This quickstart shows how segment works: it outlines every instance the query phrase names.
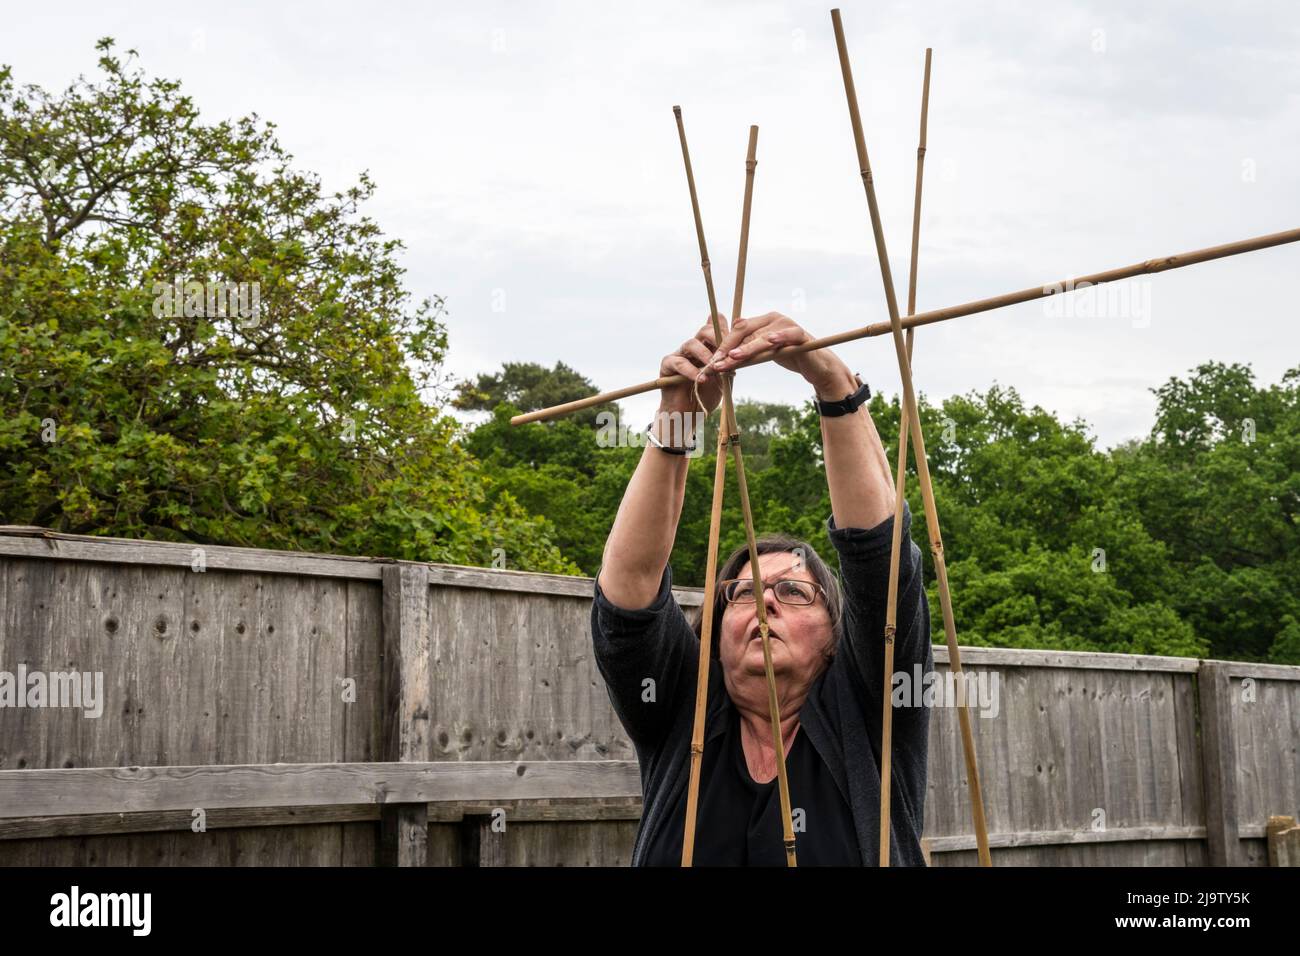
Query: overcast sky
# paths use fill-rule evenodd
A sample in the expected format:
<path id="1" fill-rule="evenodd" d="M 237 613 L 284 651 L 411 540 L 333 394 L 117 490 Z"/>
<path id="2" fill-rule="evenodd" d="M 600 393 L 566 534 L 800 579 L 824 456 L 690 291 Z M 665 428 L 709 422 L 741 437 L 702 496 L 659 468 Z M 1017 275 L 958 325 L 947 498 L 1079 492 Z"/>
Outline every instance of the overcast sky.
<path id="1" fill-rule="evenodd" d="M 179 79 L 210 121 L 254 112 L 277 123 L 281 142 L 333 191 L 368 169 L 380 187 L 367 212 L 404 243 L 410 290 L 447 297 L 451 372 L 466 377 L 510 361 L 567 362 L 606 390 L 655 377 L 660 359 L 702 325 L 708 311 L 672 107 L 682 105 L 721 306 L 731 305 L 748 125 L 761 127 L 744 314 L 783 311 L 818 336 L 887 318 L 826 3 L 286 3 L 4 3 L 0 56 L 18 80 L 61 90 L 80 72 L 95 73 L 95 39 L 111 34 L 153 74 Z M 923 49 L 935 48 L 917 302 L 922 311 L 1142 260 L 1300 226 L 1300 10 L 1292 3 L 842 3 L 842 8 L 900 301 L 905 301 Z M 918 330 L 915 361 L 916 387 L 932 400 L 1001 382 L 1065 418 L 1084 417 L 1103 446 L 1147 433 L 1155 400 L 1148 389 L 1209 359 L 1250 363 L 1264 383 L 1300 361 L 1300 317 L 1293 292 L 1300 246 L 1287 246 L 1156 276 L 1095 304 L 1104 315 L 1050 314 L 1040 302 Z M 898 371 L 888 337 L 842 345 L 840 355 L 878 391 L 897 392 Z M 770 365 L 738 373 L 737 396 L 800 403 L 810 391 L 796 375 Z M 625 403 L 636 422 L 650 418 L 652 396 Z"/>

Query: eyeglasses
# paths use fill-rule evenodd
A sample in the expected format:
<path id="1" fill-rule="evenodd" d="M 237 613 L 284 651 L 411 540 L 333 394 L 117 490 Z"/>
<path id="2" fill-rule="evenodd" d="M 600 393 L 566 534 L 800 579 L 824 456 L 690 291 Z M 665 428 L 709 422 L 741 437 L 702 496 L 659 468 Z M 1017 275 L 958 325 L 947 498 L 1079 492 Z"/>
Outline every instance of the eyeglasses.
<path id="1" fill-rule="evenodd" d="M 777 600 L 785 605 L 806 606 L 814 603 L 819 592 L 825 597 L 825 590 L 819 585 L 799 579 L 779 579 L 765 586 L 772 587 Z M 720 591 L 727 604 L 755 604 L 755 590 L 753 580 L 748 578 L 728 579 L 721 583 Z"/>

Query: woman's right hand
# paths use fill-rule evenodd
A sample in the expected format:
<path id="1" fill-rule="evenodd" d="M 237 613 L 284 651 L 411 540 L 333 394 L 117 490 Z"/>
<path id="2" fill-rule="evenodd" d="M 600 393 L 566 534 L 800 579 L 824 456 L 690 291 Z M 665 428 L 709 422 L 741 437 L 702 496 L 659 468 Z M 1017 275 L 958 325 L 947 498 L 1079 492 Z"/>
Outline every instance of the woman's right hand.
<path id="1" fill-rule="evenodd" d="M 626 488 L 605 546 L 598 578 L 600 589 L 615 606 L 627 609 L 647 608 L 659 590 L 666 565 L 672 551 L 683 506 L 688 457 L 661 453 L 648 443 Z M 694 395 L 698 375 L 717 350 L 711 320 L 674 352 L 662 358 L 659 376 L 685 376 L 687 380 L 662 388 L 659 414 L 651 425 L 660 442 L 672 448 L 690 444 L 702 413 Z M 698 395 L 705 412 L 711 412 L 721 401 L 720 375 L 710 375 L 698 384 Z M 725 317 L 718 316 L 723 335 L 729 330 Z"/>
<path id="2" fill-rule="evenodd" d="M 711 375 L 697 383 L 698 374 L 710 361 L 717 347 L 711 321 L 706 321 L 699 331 L 677 350 L 661 359 L 659 376 L 683 375 L 690 381 L 662 387 L 661 392 L 661 411 L 685 413 L 700 411 L 695 396 L 695 387 L 698 383 L 698 395 L 705 411 L 711 413 L 721 401 L 721 385 L 719 376 Z M 719 322 L 725 336 L 728 329 L 726 317 L 719 315 Z"/>

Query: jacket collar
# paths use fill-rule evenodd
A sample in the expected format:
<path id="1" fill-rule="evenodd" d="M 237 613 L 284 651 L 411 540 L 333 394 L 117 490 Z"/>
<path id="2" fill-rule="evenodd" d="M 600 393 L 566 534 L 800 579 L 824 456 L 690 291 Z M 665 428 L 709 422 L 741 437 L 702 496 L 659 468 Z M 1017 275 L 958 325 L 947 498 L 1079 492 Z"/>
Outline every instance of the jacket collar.
<path id="1" fill-rule="evenodd" d="M 822 700 L 822 691 L 830 670 L 829 666 L 813 685 L 800 711 L 799 721 L 802 733 L 806 734 L 830 771 L 847 805 L 853 806 L 848 786 L 846 770 L 842 753 L 836 748 Z M 705 746 L 725 733 L 730 715 L 736 708 L 726 690 L 719 661 L 711 662 L 709 701 L 706 720 Z"/>

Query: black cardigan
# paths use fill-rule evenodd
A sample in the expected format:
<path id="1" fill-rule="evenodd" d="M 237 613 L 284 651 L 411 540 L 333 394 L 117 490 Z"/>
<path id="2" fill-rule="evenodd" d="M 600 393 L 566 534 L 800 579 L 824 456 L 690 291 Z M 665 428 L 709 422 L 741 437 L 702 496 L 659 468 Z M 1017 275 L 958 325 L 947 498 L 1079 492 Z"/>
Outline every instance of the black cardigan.
<path id="1" fill-rule="evenodd" d="M 610 603 L 596 582 L 591 619 L 594 653 L 615 710 L 636 751 L 643 789 L 643 808 L 631 864 L 641 866 L 647 840 L 685 798 L 688 781 L 699 641 L 671 592 L 672 568 L 666 565 L 657 596 L 647 608 L 626 611 Z M 878 865 L 881 716 L 883 687 L 883 639 L 893 521 L 892 516 L 873 529 L 836 528 L 832 516 L 826 524 L 839 558 L 846 599 L 845 641 L 812 688 L 800 713 L 800 725 L 829 767 L 852 811 L 864 866 Z M 924 823 L 929 721 L 927 707 L 896 706 L 892 718 L 893 743 L 890 865 L 926 865 L 919 845 Z M 894 669 L 911 676 L 918 662 L 923 674 L 933 670 L 929 608 L 921 578 L 921 552 L 910 536 L 911 511 L 905 507 Z M 705 737 L 705 751 L 725 730 L 725 712 L 730 704 L 716 659 L 710 668 Z"/>

